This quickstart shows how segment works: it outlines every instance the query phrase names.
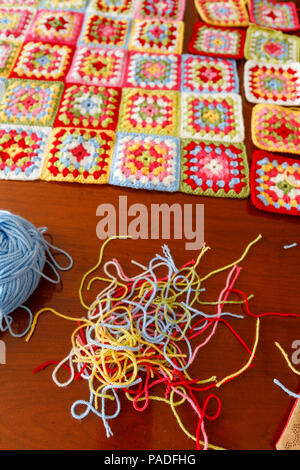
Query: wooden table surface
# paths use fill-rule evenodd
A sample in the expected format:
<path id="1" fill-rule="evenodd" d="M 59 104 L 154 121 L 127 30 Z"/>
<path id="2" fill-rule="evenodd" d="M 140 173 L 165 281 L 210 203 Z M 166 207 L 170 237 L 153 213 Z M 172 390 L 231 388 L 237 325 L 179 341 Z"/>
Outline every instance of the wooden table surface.
<path id="1" fill-rule="evenodd" d="M 299 298 L 300 271 L 299 264 L 299 247 L 288 250 L 283 249 L 284 244 L 299 242 L 299 218 L 258 211 L 248 199 L 242 200 L 214 198 L 131 190 L 116 187 L 62 183 L 0 181 L 1 208 L 25 217 L 37 226 L 46 225 L 55 245 L 67 250 L 74 258 L 74 269 L 62 274 L 62 285 L 54 287 L 43 281 L 27 303 L 34 313 L 42 307 L 51 307 L 68 315 L 79 316 L 83 314 L 78 297 L 78 288 L 82 276 L 97 260 L 101 242 L 96 235 L 96 209 L 99 204 L 109 202 L 117 207 L 119 194 L 128 196 L 128 204 L 143 202 L 149 208 L 151 203 L 202 203 L 205 207 L 205 241 L 212 248 L 205 256 L 199 267 L 199 272 L 204 273 L 238 259 L 246 245 L 261 232 L 263 238 L 250 252 L 242 264 L 243 270 L 236 286 L 256 297 L 251 302 L 252 312 L 257 313 L 272 311 L 300 313 Z M 71 417 L 70 408 L 75 399 L 88 399 L 88 390 L 86 381 L 79 381 L 66 388 L 58 388 L 51 380 L 51 366 L 37 374 L 32 373 L 34 368 L 48 360 L 61 360 L 70 350 L 70 335 L 74 328 L 73 323 L 55 317 L 49 313 L 41 316 L 36 331 L 30 342 L 3 334 L 0 338 L 6 342 L 7 365 L 0 365 L 0 449 L 150 449 L 194 449 L 194 444 L 179 428 L 170 407 L 153 401 L 145 412 L 137 413 L 126 399 L 121 399 L 122 409 L 118 418 L 111 423 L 114 436 L 107 440 L 102 421 L 92 414 L 80 422 Z M 299 378 L 290 371 L 274 343 L 279 341 L 291 357 L 293 340 L 300 340 L 300 319 L 268 317 L 262 320 L 260 338 L 254 367 L 235 380 L 222 386 L 217 393 L 222 403 L 222 412 L 217 420 L 206 425 L 209 442 L 230 449 L 272 449 L 287 419 L 293 400 L 272 383 L 277 378 L 293 391 L 299 390 Z M 215 336 L 206 348 L 202 349 L 193 367 L 193 374 L 204 377 L 216 375 L 220 378 L 240 368 L 248 359 L 247 353 L 224 326 L 220 325 Z M 113 241 L 107 248 L 105 261 L 115 255 L 132 275 L 137 270 L 129 262 L 133 258 L 144 264 L 159 250 L 164 240 Z M 255 319 L 247 317 L 243 320 L 229 320 L 251 348 L 255 332 Z M 168 243 L 178 266 L 195 257 L 198 253 L 184 250 L 184 241 L 170 240 Z M 204 298 L 214 301 L 224 285 L 226 273 L 222 273 L 209 280 Z M 184 20 L 186 25 L 184 53 L 190 39 L 193 25 L 198 19 L 192 0 L 187 0 L 187 8 Z M 249 160 L 254 149 L 251 139 L 250 127 L 251 105 L 245 101 L 243 87 L 241 87 L 246 133 L 246 142 Z M 197 419 L 188 406 L 182 406 L 181 417 L 189 431 L 194 433 Z M 19 311 L 15 316 L 15 328 L 21 330 L 27 318 Z M 242 80 L 243 62 L 238 61 L 239 76 Z M 197 395 L 202 405 L 206 395 L 202 393 Z M 90 301 L 96 297 L 97 289 L 91 292 Z"/>

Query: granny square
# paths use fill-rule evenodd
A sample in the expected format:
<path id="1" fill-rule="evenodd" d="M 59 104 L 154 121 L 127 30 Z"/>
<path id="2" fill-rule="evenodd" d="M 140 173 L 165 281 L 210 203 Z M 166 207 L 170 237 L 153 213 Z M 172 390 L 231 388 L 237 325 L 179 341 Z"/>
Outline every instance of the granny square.
<path id="1" fill-rule="evenodd" d="M 267 28 L 260 27 L 252 24 L 248 27 L 247 32 L 245 46 L 245 56 L 247 59 L 278 62 L 296 61 L 300 61 L 300 38 Z"/>
<path id="2" fill-rule="evenodd" d="M 36 10 L 33 8 L 0 8 L 0 39 L 14 39 L 23 40 L 28 29 L 34 17 Z"/>
<path id="3" fill-rule="evenodd" d="M 114 16 L 114 15 L 119 16 L 124 16 L 130 18 L 134 17 L 135 11 L 136 0 L 91 0 L 90 5 L 89 3 L 88 11 Z"/>
<path id="4" fill-rule="evenodd" d="M 175 21 L 182 20 L 184 15 L 185 7 L 185 0 L 138 0 L 137 14 L 136 17 L 142 19 L 164 19 L 170 21 Z"/>
<path id="5" fill-rule="evenodd" d="M 197 10 L 203 21 L 207 22 L 206 23 L 218 26 L 248 26 L 249 20 L 244 0 L 195 0 L 195 5 Z"/>
<path id="6" fill-rule="evenodd" d="M 201 93 L 206 92 L 239 92 L 239 82 L 235 60 L 194 55 L 187 54 L 182 56 L 182 76 L 181 91 L 197 92 Z"/>
<path id="7" fill-rule="evenodd" d="M 191 139 L 182 139 L 182 146 L 181 183 L 180 191 L 191 194 L 220 197 L 245 198 L 249 195 L 249 172 L 246 151 L 245 147 L 243 143 L 226 143 L 208 142 Z"/>
<path id="8" fill-rule="evenodd" d="M 118 130 L 122 132 L 138 132 L 159 135 L 170 135 L 175 136 L 179 135 L 179 96 L 178 92 L 161 90 L 127 89 L 122 89 L 122 97 L 119 115 L 119 119 Z"/>
<path id="9" fill-rule="evenodd" d="M 166 191 L 173 192 L 178 190 L 180 177 L 180 141 L 178 138 L 163 136 L 154 136 L 139 134 L 118 133 L 110 173 L 109 183 L 113 185 L 122 186 L 138 189 L 144 189 Z"/>
<path id="10" fill-rule="evenodd" d="M 73 49 L 69 46 L 56 44 L 50 44 L 39 42 L 29 42 L 24 45 L 21 51 L 17 61 L 10 76 L 14 77 L 34 79 L 55 80 L 64 78 L 68 70 L 71 63 L 73 53 Z"/>
<path id="11" fill-rule="evenodd" d="M 183 22 L 179 21 L 175 22 L 163 20 L 164 21 L 154 20 L 141 20 L 138 19 L 134 20 L 130 40 L 129 49 L 141 52 L 148 52 L 170 54 L 175 54 L 173 53 L 181 54 L 183 41 L 184 26 Z"/>
<path id="12" fill-rule="evenodd" d="M 268 27 L 275 29 L 286 31 L 298 30 L 300 27 L 296 6 L 294 2 L 278 2 L 270 0 L 250 0 L 249 5 L 250 21 L 261 26 Z"/>
<path id="13" fill-rule="evenodd" d="M 121 92 L 119 88 L 106 88 L 95 86 L 81 85 L 75 84 L 66 86 L 56 118 L 55 126 L 63 127 L 75 127 L 97 129 L 106 129 L 115 130 L 117 124 L 120 99 Z"/>
<path id="14" fill-rule="evenodd" d="M 59 82 L 50 82 L 15 79 L 8 79 L 7 86 L 5 93 L 0 102 L 0 123 L 21 124 L 39 126 L 52 126 L 56 114 L 63 88 L 63 83 Z"/>
<path id="15" fill-rule="evenodd" d="M 234 93 L 217 93 L 213 94 L 205 93 L 201 94 L 197 93 L 181 93 L 181 137 L 201 139 L 212 141 L 229 142 L 241 142 L 244 138 L 244 129 L 241 97 Z"/>
<path id="16" fill-rule="evenodd" d="M 48 144 L 51 133 L 51 128 L 30 126 L 22 126 L 0 125 L 0 179 L 11 180 L 35 180 L 39 178 L 41 173 L 42 168 L 46 154 Z"/>
<path id="17" fill-rule="evenodd" d="M 77 47 L 70 70 L 66 78 L 67 83 L 68 82 L 113 87 L 118 87 L 122 86 L 123 77 L 125 70 L 127 52 L 121 49 L 96 48 L 86 47 Z"/>
<path id="18" fill-rule="evenodd" d="M 264 151 L 254 151 L 252 158 L 252 164 L 250 177 L 251 193 L 251 198 L 253 203 L 258 209 L 290 215 L 300 215 L 300 162 L 294 159 L 286 157 L 280 157 Z"/>
<path id="19" fill-rule="evenodd" d="M 8 77 L 12 68 L 13 68 L 15 62 L 19 51 L 21 46 L 21 42 L 6 40 L 0 40 L 0 76 L 4 77 Z"/>
<path id="20" fill-rule="evenodd" d="M 125 18 L 104 16 L 97 14 L 88 14 L 85 19 L 81 35 L 77 44 L 88 46 L 102 46 L 114 48 L 127 48 L 128 44 L 130 29 L 131 31 L 131 20 Z"/>
<path id="21" fill-rule="evenodd" d="M 75 45 L 78 36 L 81 28 L 83 18 L 83 14 L 78 12 L 67 11 L 39 10 L 29 31 L 25 41 L 33 41 L 31 42 L 39 41 L 49 43 L 56 43 L 68 45 Z"/>
<path id="22" fill-rule="evenodd" d="M 201 54 L 201 55 L 231 58 L 238 59 L 243 58 L 244 54 L 245 31 L 241 29 L 207 26 L 209 25 L 199 22 L 194 25 L 194 27 L 191 40 L 188 47 L 189 51 L 194 54 Z"/>
<path id="23" fill-rule="evenodd" d="M 52 181 L 105 184 L 108 180 L 110 166 L 115 136 L 113 132 L 105 130 L 92 130 L 73 128 L 58 128 L 54 129 L 47 159 L 44 166 L 41 179 L 48 181 Z"/>
<path id="24" fill-rule="evenodd" d="M 244 70 L 244 80 L 246 99 L 253 103 L 266 103 L 288 105 L 300 105 L 300 64 L 296 62 L 285 64 L 274 64 L 265 62 L 247 61 Z"/>
<path id="25" fill-rule="evenodd" d="M 42 1 L 39 6 L 40 9 L 57 10 L 71 10 L 75 11 L 84 12 L 87 6 L 88 0 L 42 0 Z"/>
<path id="26" fill-rule="evenodd" d="M 252 113 L 252 138 L 254 143 L 258 148 L 271 151 L 292 153 L 296 154 L 300 154 L 300 111 L 269 104 L 259 104 L 254 106 Z"/>
<path id="27" fill-rule="evenodd" d="M 125 78 L 124 86 L 129 87 L 134 87 L 148 89 L 180 90 L 180 56 L 176 54 L 149 54 L 130 51 Z"/>
<path id="28" fill-rule="evenodd" d="M 7 81 L 5 78 L 1 77 L 0 78 L 0 100 L 2 96 L 6 87 Z"/>

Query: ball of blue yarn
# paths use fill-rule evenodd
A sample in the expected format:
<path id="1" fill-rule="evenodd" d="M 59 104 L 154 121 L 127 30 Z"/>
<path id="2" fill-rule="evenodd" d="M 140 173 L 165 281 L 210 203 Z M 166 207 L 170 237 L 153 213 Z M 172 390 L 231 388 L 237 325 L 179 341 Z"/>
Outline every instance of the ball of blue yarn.
<path id="1" fill-rule="evenodd" d="M 12 335 L 20 337 L 26 334 L 30 327 L 32 322 L 32 312 L 24 304 L 36 288 L 40 280 L 41 276 L 45 278 L 50 282 L 55 284 L 60 282 L 60 278 L 58 270 L 66 270 L 71 268 L 73 262 L 71 257 L 64 251 L 52 246 L 48 241 L 46 241 L 43 235 L 47 229 L 46 227 L 37 228 L 31 223 L 22 217 L 0 209 L 0 331 L 4 331 L 9 330 Z M 18 334 L 14 332 L 11 326 L 13 320 L 11 315 L 16 309 L 22 307 L 28 312 L 29 318 L 29 322 L 26 330 Z M 58 264 L 51 252 L 52 247 L 61 252 L 68 258 L 69 262 L 68 266 L 63 267 Z M 50 265 L 53 271 L 54 275 L 53 279 L 45 275 L 43 271 L 46 263 Z"/>

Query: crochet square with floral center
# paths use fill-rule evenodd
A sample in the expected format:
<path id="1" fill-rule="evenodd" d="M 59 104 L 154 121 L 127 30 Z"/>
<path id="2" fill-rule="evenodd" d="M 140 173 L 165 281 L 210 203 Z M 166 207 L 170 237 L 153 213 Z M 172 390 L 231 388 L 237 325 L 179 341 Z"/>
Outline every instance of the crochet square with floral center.
<path id="1" fill-rule="evenodd" d="M 72 10 L 82 12 L 84 12 L 87 6 L 88 0 L 42 0 L 42 1 L 39 6 L 40 9 L 59 10 Z"/>
<path id="2" fill-rule="evenodd" d="M 73 128 L 57 128 L 54 129 L 48 155 L 42 174 L 42 179 L 49 181 L 71 182 L 104 184 L 108 182 L 109 170 L 111 161 L 115 135 L 112 131 L 102 130 L 92 130 Z"/>
<path id="3" fill-rule="evenodd" d="M 297 154 L 300 154 L 300 111 L 269 104 L 259 104 L 254 106 L 252 113 L 252 138 L 255 145 L 260 149 L 278 152 L 285 152 Z"/>
<path id="4" fill-rule="evenodd" d="M 39 10 L 30 29 L 26 38 L 27 41 L 38 41 L 50 43 L 56 43 L 68 45 L 75 45 L 80 31 L 83 19 L 83 14 L 78 12 L 45 10 Z"/>
<path id="5" fill-rule="evenodd" d="M 134 87 L 148 89 L 180 90 L 180 56 L 176 54 L 153 54 L 141 53 L 130 51 L 125 77 L 124 86 L 129 87 Z"/>
<path id="6" fill-rule="evenodd" d="M 134 17 L 136 0 L 91 0 L 91 1 L 87 10 L 107 15 L 115 16 L 124 16 L 129 18 Z"/>
<path id="7" fill-rule="evenodd" d="M 246 9 L 244 0 L 195 0 L 195 5 L 202 20 L 210 24 L 222 26 L 247 26 L 249 22 L 248 14 Z"/>
<path id="8" fill-rule="evenodd" d="M 171 54 L 178 53 L 176 54 L 181 54 L 182 48 L 184 28 L 184 24 L 180 21 L 174 22 L 163 20 L 164 21 L 154 20 L 141 20 L 138 19 L 134 20 L 130 40 L 129 49 L 141 52 L 147 52 Z"/>
<path id="9" fill-rule="evenodd" d="M 182 147 L 181 182 L 180 191 L 187 193 L 201 195 L 220 197 L 244 198 L 249 195 L 249 174 L 246 150 L 243 143 L 221 143 L 207 142 L 194 139 L 183 139 Z"/>
<path id="10" fill-rule="evenodd" d="M 179 135 L 179 93 L 172 91 L 133 89 L 124 89 L 122 91 L 122 97 L 119 115 L 119 119 L 118 130 L 124 132 L 137 132 L 164 135 L 171 135 L 175 136 Z"/>
<path id="11" fill-rule="evenodd" d="M 77 44 L 88 46 L 100 46 L 116 48 L 127 48 L 128 45 L 129 35 L 131 28 L 131 20 L 125 18 L 104 16 L 97 14 L 88 14 L 85 19 L 81 35 Z"/>
<path id="12" fill-rule="evenodd" d="M 244 70 L 244 78 L 245 92 L 247 100 L 253 103 L 265 103 L 289 105 L 300 105 L 300 64 L 295 62 L 286 64 L 274 64 L 265 62 L 247 61 Z"/>
<path id="13" fill-rule="evenodd" d="M 224 142 L 241 142 L 244 138 L 244 128 L 242 110 L 241 97 L 234 93 L 220 93 L 206 94 L 181 93 L 181 137 L 186 138 L 194 138 Z"/>
<path id="14" fill-rule="evenodd" d="M 106 129 L 115 130 L 117 124 L 121 90 L 117 88 L 107 88 L 95 86 L 81 85 L 73 84 L 75 85 L 68 85 L 65 89 L 57 115 L 55 123 L 55 126 L 75 127 L 97 129 Z"/>
<path id="15" fill-rule="evenodd" d="M 199 22 L 194 25 L 194 27 L 191 40 L 188 47 L 189 51 L 194 54 L 199 54 L 209 56 L 223 57 L 239 59 L 244 57 L 244 53 L 245 31 L 241 29 L 207 26 L 209 25 Z"/>
<path id="16" fill-rule="evenodd" d="M 245 46 L 245 55 L 246 59 L 251 59 L 261 61 L 285 62 L 288 61 L 300 61 L 300 37 L 289 35 L 267 28 L 263 28 L 252 24 L 248 27 L 247 32 Z"/>
<path id="17" fill-rule="evenodd" d="M 142 19 L 164 19 L 169 21 L 173 21 L 182 20 L 184 15 L 185 7 L 185 0 L 138 0 L 137 14 L 136 17 Z"/>
<path id="18" fill-rule="evenodd" d="M 71 67 L 66 79 L 67 82 L 113 87 L 118 87 L 122 86 L 124 72 L 127 54 L 126 50 L 118 49 L 82 47 L 78 47 L 76 50 Z"/>
<path id="19" fill-rule="evenodd" d="M 181 91 L 199 92 L 239 92 L 239 81 L 237 73 L 236 62 L 233 60 L 222 58 L 217 58 L 202 56 L 198 56 L 186 54 L 182 56 L 182 74 Z"/>
<path id="20" fill-rule="evenodd" d="M 294 159 L 286 157 L 280 157 L 267 152 L 259 151 L 254 151 L 252 158 L 252 164 L 250 177 L 251 193 L 251 198 L 253 203 L 257 208 L 268 211 L 291 215 L 300 215 L 300 162 Z"/>
<path id="21" fill-rule="evenodd" d="M 63 88 L 63 83 L 58 82 L 9 79 L 5 93 L 0 102 L 0 122 L 14 124 L 24 124 L 38 126 L 52 126 L 56 114 Z"/>
<path id="22" fill-rule="evenodd" d="M 36 9 L 32 8 L 0 8 L 0 39 L 13 39 L 24 40 L 25 35 L 34 17 Z"/>
<path id="23" fill-rule="evenodd" d="M 249 13 L 251 22 L 262 26 L 285 31 L 289 31 L 296 30 L 300 28 L 296 6 L 294 2 L 279 2 L 268 0 L 250 0 L 249 5 Z"/>
<path id="24" fill-rule="evenodd" d="M 109 183 L 115 185 L 129 187 L 137 189 L 144 189 L 166 191 L 172 192 L 177 191 L 179 187 L 180 171 L 180 141 L 178 138 L 163 136 L 154 136 L 139 134 L 118 133 L 110 173 Z"/>
<path id="25" fill-rule="evenodd" d="M 16 77 L 34 79 L 56 80 L 64 78 L 69 68 L 72 58 L 73 50 L 70 46 L 54 44 L 50 44 L 39 42 L 31 42 L 24 44 L 10 77 Z"/>
<path id="26" fill-rule="evenodd" d="M 8 77 L 14 65 L 19 51 L 21 46 L 21 42 L 6 40 L 0 40 L 0 76 L 4 77 Z"/>
<path id="27" fill-rule="evenodd" d="M 47 147 L 51 132 L 51 128 L 44 127 L 22 126 L 0 125 L 0 179 L 19 180 L 34 180 L 39 178 L 47 151 Z"/>

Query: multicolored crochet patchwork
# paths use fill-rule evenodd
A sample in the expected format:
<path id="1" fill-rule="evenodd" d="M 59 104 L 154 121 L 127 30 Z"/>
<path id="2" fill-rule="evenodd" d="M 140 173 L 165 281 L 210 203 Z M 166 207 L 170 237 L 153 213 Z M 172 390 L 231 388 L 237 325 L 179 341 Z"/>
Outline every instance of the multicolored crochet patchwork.
<path id="1" fill-rule="evenodd" d="M 107 183 L 115 136 L 113 132 L 105 130 L 92 130 L 73 128 L 56 128 L 53 132 L 52 140 L 50 145 L 47 159 L 42 174 L 42 179 L 48 181 L 91 183 L 102 184 Z"/>
<path id="2" fill-rule="evenodd" d="M 6 87 L 7 81 L 5 78 L 1 77 L 0 78 L 0 98 L 1 98 L 3 94 Z"/>
<path id="3" fill-rule="evenodd" d="M 114 15 L 118 16 L 133 17 L 136 0 L 91 0 L 88 10 L 91 11 L 107 15 L 115 16 Z"/>
<path id="4" fill-rule="evenodd" d="M 218 26 L 247 26 L 249 22 L 247 11 L 243 0 L 195 0 L 195 5 L 203 21 L 207 22 L 206 23 Z"/>
<path id="5" fill-rule="evenodd" d="M 134 89 L 122 89 L 122 99 L 119 114 L 119 119 L 118 130 L 122 132 L 137 132 L 161 135 L 170 135 L 175 136 L 179 135 L 179 93 L 172 91 Z"/>
<path id="6" fill-rule="evenodd" d="M 83 14 L 78 12 L 45 10 L 39 10 L 25 40 L 34 42 L 39 41 L 49 43 L 57 43 L 67 45 L 75 45 L 80 31 L 83 19 Z"/>
<path id="7" fill-rule="evenodd" d="M 183 192 L 191 194 L 220 197 L 245 198 L 249 195 L 249 172 L 246 151 L 245 147 L 243 143 L 229 144 L 208 142 L 191 139 L 183 139 L 182 145 L 181 184 L 179 189 Z"/>
<path id="8" fill-rule="evenodd" d="M 121 91 L 116 88 L 105 88 L 96 86 L 80 85 L 75 84 L 73 85 L 68 85 L 65 89 L 57 115 L 55 125 L 61 127 L 75 127 L 97 129 L 106 129 L 115 130 L 117 125 L 119 107 Z"/>
<path id="9" fill-rule="evenodd" d="M 300 154 L 300 111 L 269 104 L 259 104 L 254 106 L 252 113 L 252 138 L 255 145 L 260 149 L 278 152 Z"/>
<path id="10" fill-rule="evenodd" d="M 39 178 L 41 173 L 45 157 L 48 143 L 51 132 L 51 128 L 30 126 L 20 126 L 0 125 L 0 179 L 11 180 L 35 180 Z"/>
<path id="11" fill-rule="evenodd" d="M 128 45 L 129 35 L 131 28 L 131 21 L 125 18 L 108 17 L 97 14 L 90 14 L 86 16 L 81 35 L 78 43 L 87 46 L 102 46 L 114 48 L 127 48 Z"/>
<path id="12" fill-rule="evenodd" d="M 171 54 L 178 53 L 176 54 L 181 54 L 182 50 L 184 26 L 183 22 L 179 21 L 174 22 L 163 20 L 164 21 L 154 20 L 142 20 L 136 19 L 133 23 L 132 31 L 130 39 L 129 49 L 141 52 Z"/>
<path id="13" fill-rule="evenodd" d="M 295 62 L 286 64 L 274 64 L 265 62 L 247 61 L 244 70 L 244 79 L 245 93 L 247 100 L 253 103 L 266 103 L 288 105 L 300 105 L 300 64 Z"/>
<path id="14" fill-rule="evenodd" d="M 181 93 L 181 137 L 186 138 L 196 138 L 210 141 L 229 142 L 241 142 L 244 138 L 244 126 L 243 121 L 241 97 L 234 93 L 222 93 L 206 94 L 194 93 Z"/>
<path id="15" fill-rule="evenodd" d="M 203 93 L 204 92 L 239 92 L 239 81 L 237 73 L 236 63 L 234 60 L 202 56 L 188 55 L 182 55 L 182 76 L 181 91 L 197 92 Z"/>
<path id="16" fill-rule="evenodd" d="M 127 52 L 121 49 L 96 48 L 86 47 L 77 47 L 70 70 L 66 78 L 66 82 L 103 86 L 112 87 L 118 87 L 122 86 L 123 78 L 125 67 Z"/>
<path id="17" fill-rule="evenodd" d="M 40 0 L 0 0 L 0 7 L 21 7 L 19 6 L 26 7 L 30 7 L 34 8 L 38 6 L 40 2 Z"/>
<path id="18" fill-rule="evenodd" d="M 88 2 L 88 0 L 42 0 L 39 6 L 40 9 L 59 10 L 71 10 L 80 12 L 84 12 Z"/>
<path id="19" fill-rule="evenodd" d="M 180 56 L 176 54 L 153 54 L 141 53 L 130 51 L 125 77 L 124 86 L 148 89 L 180 90 Z"/>
<path id="20" fill-rule="evenodd" d="M 118 133 L 116 143 L 110 174 L 109 183 L 115 185 L 129 187 L 137 189 L 144 189 L 166 191 L 173 192 L 178 190 L 180 177 L 180 141 L 178 138 L 163 136 L 152 136 L 140 134 L 136 134 Z"/>
<path id="21" fill-rule="evenodd" d="M 270 0 L 250 0 L 249 5 L 250 21 L 262 26 L 285 31 L 289 31 L 298 30 L 300 27 L 296 6 L 294 2 L 278 2 Z"/>
<path id="22" fill-rule="evenodd" d="M 29 42 L 24 45 L 21 51 L 12 73 L 11 77 L 27 78 L 32 79 L 58 80 L 64 78 L 69 68 L 73 53 L 73 49 L 67 45 L 50 44 L 39 42 Z"/>
<path id="23" fill-rule="evenodd" d="M 251 198 L 254 205 L 258 208 L 262 210 L 291 215 L 300 215 L 300 162 L 294 159 L 285 157 L 281 157 L 262 151 L 254 151 L 252 158 L 252 163 L 250 179 L 251 189 Z"/>
<path id="24" fill-rule="evenodd" d="M 138 0 L 137 14 L 136 17 L 142 19 L 164 19 L 170 21 L 175 21 L 182 20 L 184 15 L 185 7 L 185 0 Z"/>
<path id="25" fill-rule="evenodd" d="M 189 51 L 194 54 L 199 54 L 209 56 L 221 57 L 237 59 L 243 58 L 244 54 L 245 31 L 241 29 L 207 26 L 209 25 L 199 22 L 194 25 L 194 27 L 191 40 L 188 47 Z"/>
<path id="26" fill-rule="evenodd" d="M 24 40 L 25 35 L 34 17 L 36 9 L 30 8 L 0 8 L 0 39 L 13 39 Z"/>
<path id="27" fill-rule="evenodd" d="M 56 114 L 63 88 L 63 83 L 58 82 L 9 79 L 7 83 L 7 87 L 4 95 L 0 103 L 0 123 L 21 124 L 39 126 L 52 126 Z"/>
<path id="28" fill-rule="evenodd" d="M 22 43 L 16 41 L 0 40 L 0 76 L 4 77 L 8 77 L 14 65 Z"/>

